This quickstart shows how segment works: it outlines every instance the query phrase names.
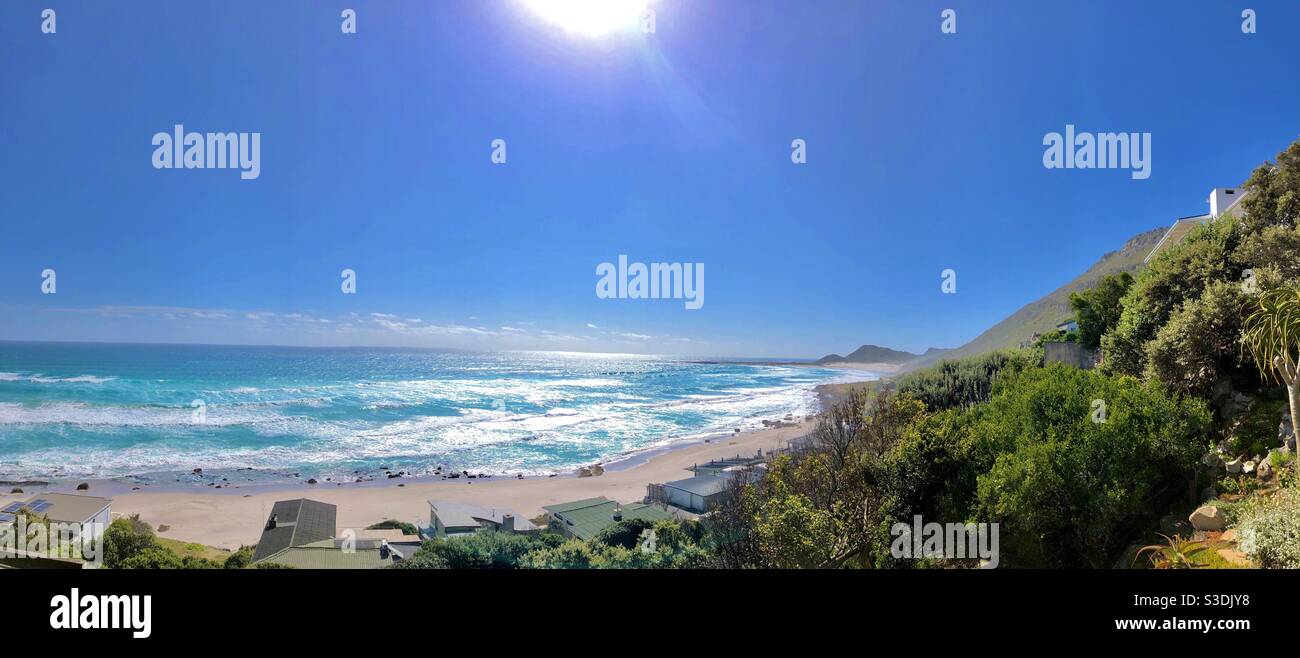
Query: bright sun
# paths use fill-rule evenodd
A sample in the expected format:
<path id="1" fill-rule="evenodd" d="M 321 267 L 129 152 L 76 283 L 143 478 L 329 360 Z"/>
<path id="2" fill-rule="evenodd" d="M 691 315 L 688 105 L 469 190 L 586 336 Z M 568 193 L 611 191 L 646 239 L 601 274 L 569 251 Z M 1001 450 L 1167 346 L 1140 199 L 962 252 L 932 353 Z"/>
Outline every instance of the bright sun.
<path id="1" fill-rule="evenodd" d="M 638 25 L 647 10 L 650 0 L 523 0 L 535 13 L 567 30 L 591 36 L 599 36 L 618 30 L 628 29 Z"/>

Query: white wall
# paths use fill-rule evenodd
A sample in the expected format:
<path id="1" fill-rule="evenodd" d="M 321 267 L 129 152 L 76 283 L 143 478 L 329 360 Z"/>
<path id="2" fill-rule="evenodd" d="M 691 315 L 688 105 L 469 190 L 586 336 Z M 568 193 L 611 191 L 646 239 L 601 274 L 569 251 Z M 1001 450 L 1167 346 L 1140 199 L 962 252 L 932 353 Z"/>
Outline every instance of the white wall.
<path id="1" fill-rule="evenodd" d="M 1225 210 L 1234 203 L 1244 194 L 1240 189 L 1234 188 L 1214 188 L 1211 193 L 1209 200 L 1210 204 L 1210 213 L 1212 217 L 1217 217 Z"/>

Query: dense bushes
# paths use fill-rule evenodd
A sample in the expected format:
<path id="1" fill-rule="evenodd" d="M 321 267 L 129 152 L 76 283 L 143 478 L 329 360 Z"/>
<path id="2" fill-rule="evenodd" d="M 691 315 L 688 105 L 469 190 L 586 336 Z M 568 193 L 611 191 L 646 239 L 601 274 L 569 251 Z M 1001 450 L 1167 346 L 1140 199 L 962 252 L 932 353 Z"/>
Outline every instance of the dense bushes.
<path id="1" fill-rule="evenodd" d="M 666 520 L 650 525 L 640 521 L 625 521 L 610 527 L 594 540 L 565 539 L 553 532 L 517 534 L 490 531 L 480 532 L 467 536 L 426 541 L 411 557 L 394 565 L 397 569 L 457 569 L 648 568 L 693 568 L 713 565 L 712 554 L 697 543 L 702 533 L 695 523 Z M 654 546 L 643 545 L 637 541 L 644 530 L 654 531 Z"/>
<path id="2" fill-rule="evenodd" d="M 1271 392 L 1259 386 L 1259 369 L 1244 355 L 1242 341 L 1252 331 L 1242 311 L 1256 294 L 1294 284 L 1300 277 L 1300 145 L 1299 141 L 1278 157 L 1277 165 L 1260 167 L 1246 184 L 1245 217 L 1226 215 L 1193 230 L 1183 243 L 1165 250 L 1134 278 L 1126 273 L 1104 278 L 1095 288 L 1072 295 L 1082 345 L 1103 349 L 1102 371 L 1082 371 L 1056 363 L 1043 368 L 1033 350 L 954 361 L 902 377 L 874 400 L 854 396 L 828 410 L 817 429 L 814 451 L 772 459 L 765 479 L 740 488 L 708 523 L 722 562 L 728 566 L 790 567 L 947 565 L 941 560 L 899 559 L 888 553 L 890 526 L 916 517 L 940 523 L 994 522 L 1001 525 L 1001 564 L 1019 566 L 1104 567 L 1169 509 L 1189 503 L 1199 490 L 1198 462 L 1204 450 L 1222 436 L 1204 400 L 1215 398 L 1226 423 L 1241 411 L 1241 391 L 1257 397 Z M 1300 566 L 1300 508 L 1291 494 L 1286 505 L 1263 506 L 1242 521 L 1246 544 L 1263 564 Z M 1276 410 L 1259 426 L 1261 438 L 1276 431 Z M 1246 442 L 1252 426 L 1228 424 Z M 1294 340 L 1295 333 L 1271 330 L 1270 339 Z M 1286 324 L 1276 312 L 1264 323 Z"/>
<path id="3" fill-rule="evenodd" d="M 516 568 L 524 556 L 533 551 L 542 550 L 559 544 L 561 539 L 553 533 L 519 534 L 496 532 L 480 532 L 469 536 L 426 541 L 412 557 L 397 563 L 394 568 L 421 569 L 509 569 Z"/>
<path id="4" fill-rule="evenodd" d="M 999 352 L 966 359 L 941 361 L 934 367 L 921 371 L 907 374 L 899 378 L 896 387 L 897 393 L 909 395 L 922 402 L 928 410 L 935 411 L 956 407 L 962 408 L 987 401 L 991 394 L 994 380 L 1003 371 L 1017 371 L 1037 364 L 1037 359 L 1027 351 Z"/>
<path id="5" fill-rule="evenodd" d="M 1294 483 L 1275 498 L 1252 499 L 1243 509 L 1233 511 L 1237 521 L 1236 525 L 1240 549 L 1266 568 L 1300 568 L 1300 487 Z"/>
<path id="6" fill-rule="evenodd" d="M 104 566 L 111 569 L 198 569 L 243 568 L 252 554 L 246 549 L 234 553 L 222 563 L 195 556 L 180 556 L 159 543 L 149 525 L 134 516 L 116 519 L 105 529 L 103 538 Z"/>
<path id="7" fill-rule="evenodd" d="M 120 518 L 111 522 L 104 532 L 103 541 L 104 565 L 110 569 L 119 568 L 130 559 L 155 546 L 156 542 L 151 528 L 136 516 Z"/>
<path id="8" fill-rule="evenodd" d="M 1123 310 L 1114 329 L 1102 338 L 1103 368 L 1110 373 L 1142 376 L 1147 367 L 1147 345 L 1176 311 L 1186 303 L 1196 300 L 1209 285 L 1215 282 L 1240 282 L 1243 268 L 1232 256 L 1241 239 L 1241 225 L 1230 217 L 1195 229 L 1183 243 L 1162 252 L 1140 273 L 1122 300 Z"/>
<path id="9" fill-rule="evenodd" d="M 1209 284 L 1199 298 L 1189 301 L 1174 311 L 1145 348 L 1147 361 L 1144 373 L 1148 381 L 1163 382 L 1179 393 L 1208 397 L 1218 382 L 1234 378 L 1241 379 L 1242 362 L 1240 345 L 1241 323 L 1240 309 L 1245 297 L 1240 284 L 1220 281 Z"/>
<path id="10" fill-rule="evenodd" d="M 637 544 L 629 548 L 618 544 L 610 545 L 599 540 L 585 541 L 571 539 L 557 546 L 528 554 L 520 563 L 521 568 L 544 569 L 682 569 L 717 567 L 716 554 L 694 540 L 699 530 L 691 528 L 694 524 L 669 520 L 657 521 L 650 529 L 654 532 L 654 545 Z"/>
<path id="11" fill-rule="evenodd" d="M 989 403 L 962 411 L 952 410 L 923 416 L 903 433 L 879 474 L 885 509 L 883 529 L 895 522 L 908 522 L 915 515 L 941 522 L 996 522 L 1001 523 L 1003 564 L 1017 566 L 1106 566 L 1120 548 L 1162 508 L 1186 496 L 1194 479 L 1196 462 L 1207 441 L 1211 418 L 1204 404 L 1192 399 L 1175 400 L 1160 387 L 1055 364 L 1009 374 L 998 381 Z M 911 566 L 883 555 L 879 566 Z"/>
<path id="12" fill-rule="evenodd" d="M 1264 164 L 1255 171 L 1243 187 L 1248 194 L 1239 205 L 1243 212 L 1222 216 L 1196 229 L 1180 244 L 1163 251 L 1140 273 L 1121 301 L 1123 309 L 1116 327 L 1102 338 L 1103 366 L 1107 372 L 1140 376 L 1173 383 L 1179 391 L 1203 395 L 1220 381 L 1241 385 L 1253 372 L 1231 354 L 1241 340 L 1240 306 L 1245 295 L 1293 284 L 1300 276 L 1300 141 L 1279 154 L 1275 165 Z"/>
<path id="13" fill-rule="evenodd" d="M 1107 566 L 1138 529 L 1154 521 L 1156 512 L 1189 495 L 1197 461 L 1207 443 L 1211 419 L 1205 404 L 1195 399 L 1175 400 L 1157 386 L 1053 364 L 1045 368 L 1022 372 L 1002 386 L 989 404 L 979 411 L 970 429 L 971 451 L 975 464 L 993 462 L 988 471 L 978 476 L 977 511 L 982 520 L 1003 522 L 1004 545 L 1021 548 L 1020 562 L 1056 566 Z"/>
<path id="14" fill-rule="evenodd" d="M 1095 287 L 1084 291 L 1071 293 L 1069 298 L 1079 329 L 1079 340 L 1087 349 L 1095 349 L 1099 347 L 1102 336 L 1114 328 L 1118 323 L 1123 308 L 1121 300 L 1133 283 L 1133 277 L 1127 271 L 1103 277 Z"/>

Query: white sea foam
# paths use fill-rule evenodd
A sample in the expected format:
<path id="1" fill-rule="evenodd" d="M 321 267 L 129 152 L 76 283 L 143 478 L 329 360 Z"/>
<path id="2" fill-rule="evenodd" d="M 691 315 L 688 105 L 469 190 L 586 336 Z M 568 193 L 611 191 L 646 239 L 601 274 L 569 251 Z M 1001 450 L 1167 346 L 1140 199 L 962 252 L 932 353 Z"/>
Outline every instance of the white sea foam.
<path id="1" fill-rule="evenodd" d="M 7 381 L 16 382 L 21 381 L 44 384 L 75 383 L 102 384 L 118 378 L 111 376 L 97 376 L 85 374 L 71 377 L 50 377 L 39 374 L 24 375 L 19 373 L 5 372 L 0 372 L 0 381 Z"/>
<path id="2" fill-rule="evenodd" d="M 803 369 L 745 369 L 732 373 L 690 372 L 650 361 L 633 364 L 599 362 L 592 368 L 534 371 L 552 378 L 530 379 L 526 368 L 486 368 L 510 373 L 498 379 L 418 378 L 389 381 L 351 381 L 291 386 L 232 386 L 193 394 L 207 402 L 205 424 L 192 423 L 191 393 L 165 387 L 160 379 L 142 379 L 133 405 L 116 402 L 118 386 L 109 389 L 102 403 L 51 401 L 22 404 L 0 401 L 0 476 L 59 475 L 69 477 L 106 476 L 201 468 L 315 469 L 317 474 L 351 473 L 349 469 L 379 460 L 420 472 L 438 465 L 484 472 L 542 474 L 699 437 L 761 427 L 761 421 L 813 412 L 817 403 L 812 385 L 823 380 Z M 113 379 L 89 376 L 55 378 L 19 373 L 0 373 L 0 381 L 23 381 L 40 376 L 52 383 L 99 383 Z M 672 399 L 662 397 L 677 390 L 692 392 Z M 382 413 L 349 414 L 350 410 L 386 411 Z M 156 397 L 173 404 L 145 404 Z M 456 367 L 462 373 L 475 367 Z"/>

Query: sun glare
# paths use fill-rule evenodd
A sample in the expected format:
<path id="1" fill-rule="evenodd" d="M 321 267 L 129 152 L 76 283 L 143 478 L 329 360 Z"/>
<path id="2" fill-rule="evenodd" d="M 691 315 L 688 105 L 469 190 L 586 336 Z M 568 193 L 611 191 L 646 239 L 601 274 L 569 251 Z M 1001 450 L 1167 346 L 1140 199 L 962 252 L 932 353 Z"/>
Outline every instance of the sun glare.
<path id="1" fill-rule="evenodd" d="M 601 36 L 615 31 L 631 29 L 637 27 L 643 19 L 649 4 L 649 0 L 525 0 L 526 4 L 539 16 L 567 30 L 590 36 Z"/>

